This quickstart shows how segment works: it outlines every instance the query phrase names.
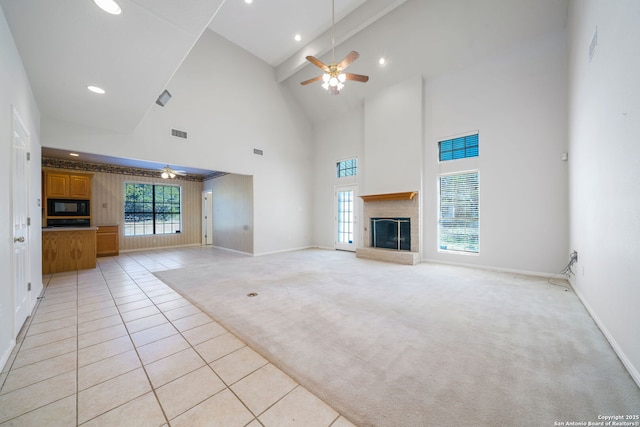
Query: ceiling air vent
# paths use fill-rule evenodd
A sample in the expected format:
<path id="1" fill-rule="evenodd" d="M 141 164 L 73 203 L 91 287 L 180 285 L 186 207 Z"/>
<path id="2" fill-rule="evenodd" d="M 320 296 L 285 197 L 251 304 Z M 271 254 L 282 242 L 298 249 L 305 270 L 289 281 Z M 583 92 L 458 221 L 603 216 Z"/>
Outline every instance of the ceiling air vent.
<path id="1" fill-rule="evenodd" d="M 181 138 L 187 139 L 187 133 L 188 132 L 175 129 L 171 129 L 171 133 L 173 137 L 174 136 Z"/>

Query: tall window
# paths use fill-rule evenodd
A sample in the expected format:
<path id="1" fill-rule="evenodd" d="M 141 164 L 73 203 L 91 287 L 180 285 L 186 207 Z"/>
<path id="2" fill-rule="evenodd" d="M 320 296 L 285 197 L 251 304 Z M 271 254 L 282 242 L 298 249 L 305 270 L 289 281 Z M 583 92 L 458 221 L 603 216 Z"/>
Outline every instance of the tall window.
<path id="1" fill-rule="evenodd" d="M 476 171 L 456 174 L 441 175 L 439 180 L 440 194 L 439 219 L 439 250 L 456 251 L 474 253 L 479 253 L 479 175 Z"/>
<path id="2" fill-rule="evenodd" d="M 477 157 L 479 154 L 479 135 L 477 133 L 471 135 L 445 140 L 439 142 L 439 160 L 444 161 L 453 160 L 471 157 Z"/>
<path id="3" fill-rule="evenodd" d="M 349 176 L 353 176 L 357 175 L 357 158 L 341 161 L 336 164 L 337 176 L 339 178 Z"/>
<path id="4" fill-rule="evenodd" d="M 125 236 L 179 233 L 181 228 L 181 198 L 179 186 L 132 183 L 125 183 L 124 193 L 125 197 L 124 209 L 125 223 Z"/>

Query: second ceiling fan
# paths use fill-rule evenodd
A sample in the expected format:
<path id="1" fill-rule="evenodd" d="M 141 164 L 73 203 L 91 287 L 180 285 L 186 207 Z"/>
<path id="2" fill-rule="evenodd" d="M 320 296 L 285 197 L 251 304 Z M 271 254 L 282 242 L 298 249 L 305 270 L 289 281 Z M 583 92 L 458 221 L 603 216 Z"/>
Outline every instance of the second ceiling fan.
<path id="1" fill-rule="evenodd" d="M 344 70 L 359 57 L 359 53 L 353 50 L 346 56 L 339 63 L 335 62 L 335 0 L 332 0 L 332 62 L 326 65 L 315 57 L 311 56 L 305 56 L 307 60 L 324 71 L 324 74 L 302 82 L 301 85 L 306 85 L 318 81 L 323 80 L 323 88 L 327 90 L 332 94 L 339 94 L 343 87 L 346 80 L 362 82 L 367 82 L 369 77 L 365 75 L 349 73 L 345 73 Z"/>

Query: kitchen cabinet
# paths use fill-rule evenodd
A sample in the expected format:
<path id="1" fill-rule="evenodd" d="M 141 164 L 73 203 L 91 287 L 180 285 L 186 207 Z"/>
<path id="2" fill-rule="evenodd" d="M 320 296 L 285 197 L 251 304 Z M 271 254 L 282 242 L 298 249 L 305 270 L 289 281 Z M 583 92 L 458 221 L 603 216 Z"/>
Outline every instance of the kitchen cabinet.
<path id="1" fill-rule="evenodd" d="M 91 197 L 91 180 L 92 176 L 88 174 L 64 173 L 47 171 L 45 174 L 45 198 L 74 199 L 80 199 L 89 200 Z"/>
<path id="2" fill-rule="evenodd" d="M 114 256 L 119 254 L 119 227 L 116 225 L 111 225 L 109 226 L 98 226 L 96 231 L 97 251 L 97 256 Z"/>
<path id="3" fill-rule="evenodd" d="M 42 236 L 42 260 L 43 274 L 47 274 L 61 272 L 96 268 L 96 230 L 94 226 L 90 228 L 67 228 L 43 229 Z"/>

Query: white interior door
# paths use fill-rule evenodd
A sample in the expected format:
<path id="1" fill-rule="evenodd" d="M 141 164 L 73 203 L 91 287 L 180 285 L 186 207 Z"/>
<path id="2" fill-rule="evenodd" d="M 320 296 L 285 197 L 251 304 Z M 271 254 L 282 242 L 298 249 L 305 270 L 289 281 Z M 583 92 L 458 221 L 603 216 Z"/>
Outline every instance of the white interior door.
<path id="1" fill-rule="evenodd" d="M 16 336 L 30 313 L 29 282 L 29 271 L 28 208 L 29 180 L 28 163 L 29 135 L 14 109 L 12 131 L 13 149 L 12 174 L 13 184 L 12 188 L 13 234 L 13 250 L 14 330 Z"/>
<path id="2" fill-rule="evenodd" d="M 202 193 L 202 205 L 203 209 L 202 224 L 202 245 L 213 245 L 213 208 L 212 191 L 206 191 Z"/>
<path id="3" fill-rule="evenodd" d="M 356 230 L 357 217 L 356 212 L 356 205 L 357 185 L 351 185 L 336 187 L 335 196 L 335 249 L 341 250 L 354 251 L 356 250 L 357 235 Z"/>

